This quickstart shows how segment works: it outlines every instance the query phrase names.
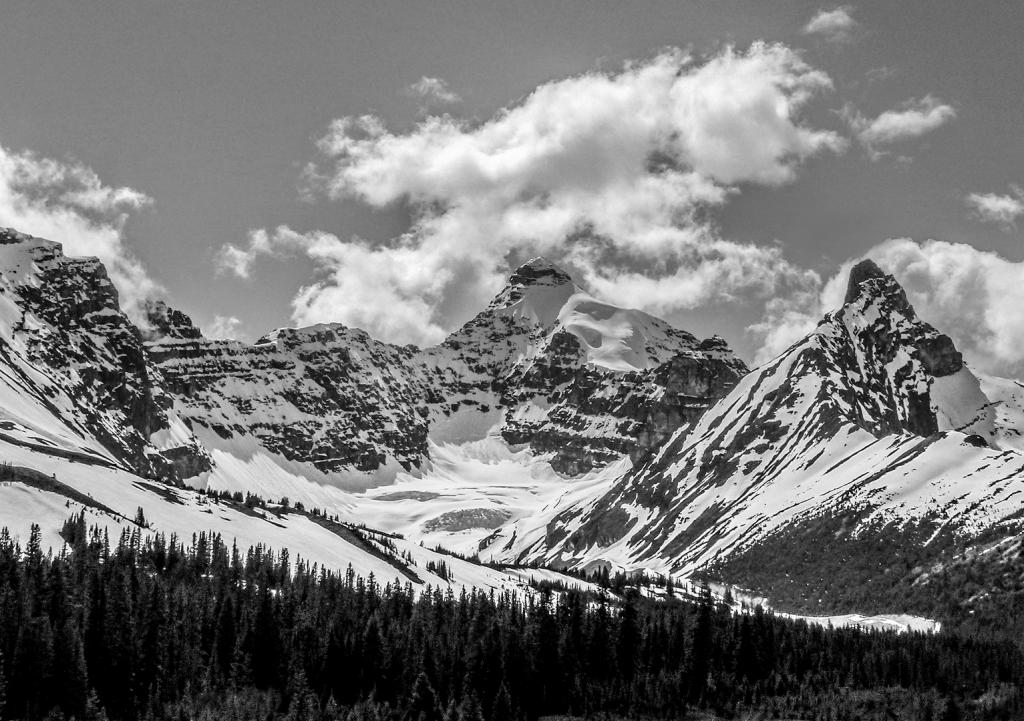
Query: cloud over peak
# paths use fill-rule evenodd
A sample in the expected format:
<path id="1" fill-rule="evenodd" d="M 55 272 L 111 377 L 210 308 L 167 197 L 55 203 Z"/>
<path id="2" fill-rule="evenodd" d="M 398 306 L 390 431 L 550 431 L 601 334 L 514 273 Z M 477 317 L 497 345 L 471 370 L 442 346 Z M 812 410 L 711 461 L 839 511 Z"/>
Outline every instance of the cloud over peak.
<path id="1" fill-rule="evenodd" d="M 139 191 L 125 187 L 106 186 L 93 170 L 79 163 L 42 157 L 30 151 L 14 152 L 0 145 L 0 226 L 9 226 L 30 234 L 62 243 L 68 256 L 97 256 L 104 264 L 121 297 L 122 307 L 137 319 L 143 317 L 139 310 L 142 302 L 157 290 L 158 286 L 124 242 L 124 226 L 131 213 L 151 204 L 151 199 Z"/>
<path id="2" fill-rule="evenodd" d="M 778 185 L 793 180 L 802 161 L 819 153 L 843 151 L 846 143 L 836 132 L 804 124 L 800 112 L 813 96 L 831 88 L 831 79 L 784 45 L 756 43 L 744 52 L 729 47 L 701 61 L 675 49 L 614 72 L 593 72 L 543 84 L 521 102 L 477 124 L 451 117 L 428 117 L 407 133 L 393 133 L 374 115 L 335 120 L 319 145 L 325 159 L 308 176 L 320 193 L 330 198 L 357 198 L 374 207 L 408 205 L 416 219 L 405 235 L 383 242 L 339 238 L 325 233 L 299 234 L 287 228 L 251 233 L 247 246 L 225 246 L 220 257 L 223 266 L 245 276 L 257 256 L 299 253 L 315 261 L 322 275 L 294 298 L 294 320 L 303 323 L 333 320 L 363 326 L 389 340 L 436 342 L 454 322 L 445 309 L 482 304 L 499 287 L 511 258 L 540 253 L 567 263 L 597 291 L 639 306 L 666 309 L 692 307 L 716 298 L 771 293 L 781 278 L 800 278 L 777 249 L 743 245 L 718 238 L 704 211 L 724 203 L 745 184 Z"/>

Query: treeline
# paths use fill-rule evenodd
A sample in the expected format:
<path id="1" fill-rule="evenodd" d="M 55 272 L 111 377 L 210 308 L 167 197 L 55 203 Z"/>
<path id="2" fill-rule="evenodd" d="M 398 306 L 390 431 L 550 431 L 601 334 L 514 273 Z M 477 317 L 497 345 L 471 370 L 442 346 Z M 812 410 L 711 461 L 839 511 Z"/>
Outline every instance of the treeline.
<path id="1" fill-rule="evenodd" d="M 7 719 L 344 719 L 351 721 L 522 721 L 549 715 L 684 719 L 689 709 L 701 709 L 723 718 L 887 719 L 1011 719 L 1024 717 L 1020 688 L 1024 660 L 1014 644 L 982 643 L 954 636 L 827 630 L 761 613 L 734 615 L 704 594 L 699 603 L 646 601 L 627 590 L 623 599 L 569 591 L 541 594 L 527 602 L 516 596 L 434 590 L 415 594 L 410 586 L 330 572 L 258 546 L 244 551 L 202 533 L 187 541 L 127 529 L 115 543 L 77 516 L 62 531 L 71 549 L 56 556 L 43 553 L 37 526 L 23 549 L 0 532 L 0 717 Z"/>

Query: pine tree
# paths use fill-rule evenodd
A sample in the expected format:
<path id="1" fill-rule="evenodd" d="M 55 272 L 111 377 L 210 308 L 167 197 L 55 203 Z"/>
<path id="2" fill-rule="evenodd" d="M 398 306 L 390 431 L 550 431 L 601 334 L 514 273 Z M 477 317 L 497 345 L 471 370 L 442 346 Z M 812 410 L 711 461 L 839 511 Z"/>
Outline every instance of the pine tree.
<path id="1" fill-rule="evenodd" d="M 622 599 L 567 590 L 526 599 L 513 595 L 414 591 L 410 585 L 386 584 L 331 573 L 297 560 L 286 575 L 282 557 L 260 546 L 233 555 L 218 535 L 197 536 L 191 549 L 176 539 L 144 539 L 130 529 L 110 554 L 103 548 L 104 528 L 92 528 L 67 556 L 23 552 L 0 528 L 0 703 L 6 680 L 6 705 L 0 717 L 105 719 L 104 706 L 116 719 L 327 719 L 339 716 L 376 721 L 474 721 L 613 714 L 639 718 L 679 717 L 690 702 L 724 717 L 813 717 L 827 719 L 927 718 L 938 688 L 949 696 L 936 703 L 932 718 L 1019 718 L 1024 707 L 1024 656 L 1017 645 L 949 634 L 900 636 L 847 629 L 828 630 L 764 613 L 734 614 L 714 603 L 705 585 L 698 605 L 683 599 L 666 604 L 631 593 Z M 635 584 L 617 573 L 616 584 Z M 77 516 L 66 525 L 80 532 Z"/>
<path id="2" fill-rule="evenodd" d="M 714 649 L 713 604 L 710 588 L 704 583 L 701 590 L 699 610 L 694 628 L 691 646 L 689 670 L 689 691 L 688 695 L 691 702 L 697 703 L 703 698 L 706 689 L 708 676 L 711 669 L 711 662 Z"/>
<path id="3" fill-rule="evenodd" d="M 500 686 L 494 700 L 491 716 L 491 721 L 515 721 L 514 718 L 511 699 L 507 685 L 503 682 Z"/>
<path id="4" fill-rule="evenodd" d="M 475 694 L 469 692 L 463 699 L 457 710 L 456 721 L 484 721 L 481 706 Z"/>
<path id="5" fill-rule="evenodd" d="M 9 689 L 11 705 L 14 712 L 28 718 L 36 718 L 53 706 L 48 694 L 52 684 L 53 644 L 52 627 L 47 617 L 37 617 L 29 620 L 22 626 L 16 643 L 11 676 L 12 684 Z"/>
<path id="6" fill-rule="evenodd" d="M 136 638 L 132 605 L 132 594 L 129 586 L 130 582 L 126 572 L 119 569 L 109 583 L 107 600 L 103 622 L 104 656 L 105 662 L 95 680 L 95 684 L 107 707 L 115 718 L 123 718 L 130 715 L 134 707 L 136 656 L 135 644 Z"/>
<path id="7" fill-rule="evenodd" d="M 633 679 L 635 669 L 636 659 L 639 642 L 639 632 L 637 625 L 636 592 L 631 590 L 626 593 L 620 614 L 618 634 L 616 641 L 616 653 L 619 672 L 627 682 Z"/>
<path id="8" fill-rule="evenodd" d="M 95 691 L 92 691 L 87 699 L 85 715 L 84 716 L 85 721 L 108 721 L 108 717 Z"/>
<path id="9" fill-rule="evenodd" d="M 5 718 L 4 714 L 6 706 L 6 670 L 4 662 L 4 657 L 2 648 L 0 648 L 0 719 Z"/>
<path id="10" fill-rule="evenodd" d="M 370 616 L 363 631 L 361 642 L 360 669 L 361 678 L 359 686 L 362 693 L 367 695 L 376 687 L 382 667 L 383 658 L 381 636 L 381 629 L 376 614 Z"/>
<path id="11" fill-rule="evenodd" d="M 963 717 L 960 709 L 957 703 L 952 697 L 948 697 L 945 702 L 945 705 L 939 721 L 960 721 Z"/>
<path id="12" fill-rule="evenodd" d="M 439 704 L 434 690 L 426 674 L 421 671 L 417 676 L 411 690 L 406 706 L 406 711 L 403 718 L 409 721 L 441 721 L 441 714 Z"/>
<path id="13" fill-rule="evenodd" d="M 85 712 L 89 689 L 82 636 L 77 625 L 71 621 L 64 621 L 57 630 L 54 646 L 54 675 L 55 687 L 52 695 L 62 711 L 69 717 L 82 718 Z"/>

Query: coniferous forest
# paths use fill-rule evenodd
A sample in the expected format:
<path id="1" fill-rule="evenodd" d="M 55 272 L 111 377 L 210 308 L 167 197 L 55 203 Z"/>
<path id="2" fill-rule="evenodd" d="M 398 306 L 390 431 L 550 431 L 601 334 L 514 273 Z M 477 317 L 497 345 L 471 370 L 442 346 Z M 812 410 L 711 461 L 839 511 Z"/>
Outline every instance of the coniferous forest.
<path id="1" fill-rule="evenodd" d="M 1024 658 L 1016 645 L 945 634 L 906 634 L 826 629 L 756 611 L 737 614 L 715 604 L 707 592 L 696 601 L 643 599 L 629 590 L 612 596 L 548 587 L 526 602 L 514 595 L 440 592 L 414 593 L 410 586 L 324 571 L 260 547 L 242 550 L 202 534 L 187 541 L 131 531 L 112 541 L 78 515 L 64 525 L 68 549 L 57 556 L 43 552 L 37 527 L 23 548 L 0 533 L 0 717 L 6 719 L 334 719 L 386 721 L 515 721 L 545 717 L 745 719 L 1018 719 L 1024 717 Z"/>

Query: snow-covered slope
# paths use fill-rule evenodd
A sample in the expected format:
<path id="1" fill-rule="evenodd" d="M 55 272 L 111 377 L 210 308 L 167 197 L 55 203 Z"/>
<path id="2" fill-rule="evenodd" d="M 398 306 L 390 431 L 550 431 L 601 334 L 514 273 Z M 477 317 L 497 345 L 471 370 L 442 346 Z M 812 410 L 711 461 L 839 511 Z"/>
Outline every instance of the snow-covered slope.
<path id="1" fill-rule="evenodd" d="M 898 284 L 869 261 L 854 268 L 844 308 L 826 317 L 811 335 L 744 379 L 693 426 L 681 428 L 650 460 L 628 472 L 602 497 L 566 506 L 544 527 L 543 537 L 510 527 L 502 540 L 511 556 L 578 565 L 602 562 L 667 571 L 691 571 L 744 549 L 799 521 L 839 511 L 855 519 L 851 533 L 885 522 L 921 521 L 975 535 L 1024 508 L 1024 455 L 1016 449 L 1020 385 L 1006 381 L 978 378 L 968 369 L 949 338 L 917 318 Z"/>
<path id="2" fill-rule="evenodd" d="M 242 550 L 259 545 L 276 552 L 287 549 L 293 562 L 301 559 L 341 573 L 351 566 L 354 573 L 368 578 L 371 574 L 381 583 L 398 581 L 422 589 L 428 586 L 507 591 L 525 595 L 533 593 L 527 577 L 474 563 L 423 547 L 417 542 L 353 524 L 335 523 L 271 503 L 266 509 L 218 500 L 192 490 L 171 487 L 133 475 L 124 470 L 57 457 L 0 441 L 0 455 L 7 465 L 0 470 L 0 528 L 6 528 L 17 538 L 27 538 L 31 523 L 40 524 L 44 546 L 58 552 L 64 543 L 58 532 L 66 520 L 84 510 L 87 524 L 104 527 L 115 542 L 122 530 L 178 535 L 180 539 L 193 538 L 196 533 L 219 534 L 227 544 L 236 543 Z M 551 572 L 551 577 L 568 585 L 589 586 L 573 578 Z M 136 523 L 140 508 L 146 525 Z"/>

